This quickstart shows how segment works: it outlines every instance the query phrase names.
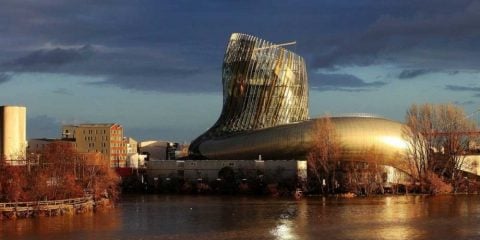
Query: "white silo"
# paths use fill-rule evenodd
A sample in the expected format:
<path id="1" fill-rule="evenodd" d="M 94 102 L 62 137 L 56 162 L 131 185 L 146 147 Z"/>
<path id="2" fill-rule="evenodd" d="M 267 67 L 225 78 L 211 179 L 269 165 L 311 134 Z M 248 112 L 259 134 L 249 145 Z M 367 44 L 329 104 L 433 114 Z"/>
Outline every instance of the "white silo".
<path id="1" fill-rule="evenodd" d="M 0 106 L 0 156 L 7 160 L 7 163 L 14 165 L 19 165 L 25 163 L 26 155 L 26 107 L 22 106 Z"/>

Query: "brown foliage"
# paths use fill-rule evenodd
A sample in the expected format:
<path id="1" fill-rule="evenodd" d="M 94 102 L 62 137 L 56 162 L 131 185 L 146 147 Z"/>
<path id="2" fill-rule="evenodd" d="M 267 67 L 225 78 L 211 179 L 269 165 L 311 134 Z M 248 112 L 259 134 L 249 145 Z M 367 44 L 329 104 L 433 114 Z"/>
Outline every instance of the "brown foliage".
<path id="1" fill-rule="evenodd" d="M 404 136 L 409 142 L 408 158 L 410 167 L 410 171 L 413 177 L 422 184 L 431 184 L 438 180 L 431 174 L 438 174 L 440 178 L 448 179 L 455 188 L 457 182 L 463 179 L 461 170 L 464 164 L 465 153 L 468 151 L 469 143 L 472 139 L 469 134 L 461 134 L 476 130 L 476 124 L 465 113 L 463 109 L 452 104 L 429 104 L 417 105 L 413 104 L 406 113 L 406 126 L 404 129 Z"/>
<path id="2" fill-rule="evenodd" d="M 48 145 L 42 153 L 34 158 L 26 160 L 27 165 L 23 166 L 11 166 L 6 164 L 4 160 L 0 162 L 0 202 L 52 200 L 81 197 L 85 196 L 85 194 L 93 193 L 96 199 L 105 198 L 117 198 L 119 193 L 118 185 L 119 181 L 119 177 L 113 170 L 108 167 L 108 163 L 101 165 L 91 165 L 91 163 L 99 163 L 94 159 L 89 159 L 95 155 L 81 155 L 76 152 L 72 144 L 59 142 L 55 142 Z"/>
<path id="3" fill-rule="evenodd" d="M 341 153 L 341 144 L 338 136 L 335 130 L 335 127 L 329 116 L 325 116 L 316 123 L 314 132 L 312 138 L 314 144 L 307 157 L 307 161 L 310 173 L 314 175 L 318 183 L 323 185 L 324 180 L 326 185 L 327 189 L 322 188 L 322 192 L 329 192 L 334 190 L 336 183 L 336 178 L 335 173 Z"/>
<path id="4" fill-rule="evenodd" d="M 27 182 L 25 178 L 24 179 L 25 172 L 23 168 L 15 166 L 9 166 L 5 164 L 5 161 L 2 161 L 0 168 L 0 197 L 5 201 L 13 201 L 11 202 L 28 200 L 28 195 L 22 190 L 27 187 Z"/>

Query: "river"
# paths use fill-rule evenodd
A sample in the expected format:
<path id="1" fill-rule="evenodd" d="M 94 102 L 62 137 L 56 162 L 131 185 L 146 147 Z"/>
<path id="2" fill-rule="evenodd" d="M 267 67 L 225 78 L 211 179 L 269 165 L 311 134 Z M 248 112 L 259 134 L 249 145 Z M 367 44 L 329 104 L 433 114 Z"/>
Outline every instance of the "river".
<path id="1" fill-rule="evenodd" d="M 108 239 L 193 239 L 197 240 L 210 239 L 390 239 L 480 239 L 480 196 L 475 195 L 421 196 L 383 196 L 351 199 L 337 198 L 307 197 L 298 201 L 291 199 L 250 197 L 151 195 L 124 195 L 118 205 L 114 208 L 81 215 L 10 220 L 1 222 L 0 231 L 0 239 L 93 239 L 97 240 Z"/>

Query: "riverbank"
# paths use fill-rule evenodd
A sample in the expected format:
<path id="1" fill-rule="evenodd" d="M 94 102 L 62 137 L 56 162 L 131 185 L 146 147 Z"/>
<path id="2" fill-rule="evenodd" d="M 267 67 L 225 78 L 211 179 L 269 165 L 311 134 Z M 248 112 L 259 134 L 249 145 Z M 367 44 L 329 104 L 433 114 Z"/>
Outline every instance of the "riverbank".
<path id="1" fill-rule="evenodd" d="M 0 220 L 8 219 L 25 218 L 48 216 L 71 215 L 79 214 L 93 211 L 98 208 L 107 207 L 112 206 L 112 202 L 108 199 L 95 200 L 91 197 L 76 198 L 48 201 L 15 202 L 5 203 L 0 203 Z"/>

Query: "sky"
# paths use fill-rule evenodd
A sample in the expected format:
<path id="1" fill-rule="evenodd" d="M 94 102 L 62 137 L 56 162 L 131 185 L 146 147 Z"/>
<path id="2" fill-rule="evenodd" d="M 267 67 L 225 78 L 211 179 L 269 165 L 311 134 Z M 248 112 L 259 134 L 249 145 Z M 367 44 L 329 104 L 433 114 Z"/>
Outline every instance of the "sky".
<path id="1" fill-rule="evenodd" d="M 222 107 L 221 70 L 224 53 L 231 33 L 238 32 L 254 35 L 274 43 L 296 41 L 297 45 L 286 47 L 304 57 L 308 68 L 310 116 L 368 113 L 403 122 L 406 110 L 412 103 L 454 103 L 464 107 L 468 114 L 480 108 L 480 1 L 454 0 L 386 0 L 382 1 L 318 0 L 265 1 L 259 0 L 207 0 L 203 1 L 123 0 L 48 0 L 36 1 L 0 0 L 0 105 L 23 105 L 27 107 L 27 138 L 59 137 L 61 124 L 100 123 L 116 122 L 124 126 L 125 134 L 139 140 L 162 139 L 188 143 L 209 128 L 219 116 Z"/>

